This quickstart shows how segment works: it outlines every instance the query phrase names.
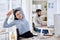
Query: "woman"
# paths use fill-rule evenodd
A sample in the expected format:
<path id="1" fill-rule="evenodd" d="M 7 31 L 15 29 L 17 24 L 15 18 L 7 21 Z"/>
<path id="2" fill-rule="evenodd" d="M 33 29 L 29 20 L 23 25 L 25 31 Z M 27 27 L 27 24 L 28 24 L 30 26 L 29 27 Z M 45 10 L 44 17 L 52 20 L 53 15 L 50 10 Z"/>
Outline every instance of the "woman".
<path id="1" fill-rule="evenodd" d="M 11 27 L 15 25 L 16 25 L 17 29 L 18 34 L 17 32 L 18 35 L 18 39 L 16 40 L 19 40 L 19 36 L 20 37 L 26 38 L 33 37 L 33 35 L 30 31 L 29 24 L 25 17 L 23 12 L 21 8 L 18 8 L 13 10 L 14 16 L 14 21 L 9 24 L 7 22 L 9 17 L 12 13 L 12 11 L 10 11 L 7 13 L 7 17 L 4 23 L 4 27 L 6 28 Z"/>

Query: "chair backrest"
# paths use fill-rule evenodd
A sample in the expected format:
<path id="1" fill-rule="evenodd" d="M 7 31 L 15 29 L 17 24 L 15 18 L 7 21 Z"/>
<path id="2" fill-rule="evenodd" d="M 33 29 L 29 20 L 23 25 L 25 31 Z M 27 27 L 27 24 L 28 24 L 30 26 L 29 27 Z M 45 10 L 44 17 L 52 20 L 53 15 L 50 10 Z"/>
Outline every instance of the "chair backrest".
<path id="1" fill-rule="evenodd" d="M 17 30 L 16 28 L 17 34 L 18 35 L 20 35 L 19 32 L 18 28 Z"/>

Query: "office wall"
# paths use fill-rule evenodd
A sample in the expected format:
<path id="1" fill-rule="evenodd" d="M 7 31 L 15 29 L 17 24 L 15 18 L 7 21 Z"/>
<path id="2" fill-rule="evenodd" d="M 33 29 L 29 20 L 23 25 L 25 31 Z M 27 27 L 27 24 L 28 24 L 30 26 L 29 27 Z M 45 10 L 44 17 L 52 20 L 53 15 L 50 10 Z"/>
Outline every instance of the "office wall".
<path id="1" fill-rule="evenodd" d="M 57 14 L 57 0 L 48 0 L 47 5 L 48 5 L 47 10 L 47 24 L 48 26 L 53 25 L 54 25 L 54 14 Z"/>
<path id="2" fill-rule="evenodd" d="M 55 30 L 55 34 L 56 36 L 60 36 L 60 30 L 59 32 L 60 28 L 60 0 L 48 0 L 48 16 L 47 14 L 48 18 L 47 17 L 48 21 L 47 24 L 48 22 L 48 26 L 53 25 L 54 25 Z M 50 5 L 50 3 L 54 3 L 54 5 Z M 52 6 L 55 6 L 53 8 L 49 8 Z"/>

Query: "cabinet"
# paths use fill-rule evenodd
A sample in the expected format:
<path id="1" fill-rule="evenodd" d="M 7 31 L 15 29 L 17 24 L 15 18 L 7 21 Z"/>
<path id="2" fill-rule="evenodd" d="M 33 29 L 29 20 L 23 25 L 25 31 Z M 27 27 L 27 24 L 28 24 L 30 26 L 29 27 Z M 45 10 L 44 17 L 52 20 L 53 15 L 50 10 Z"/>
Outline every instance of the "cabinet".
<path id="1" fill-rule="evenodd" d="M 56 36 L 60 36 L 60 30 L 59 32 L 60 28 L 60 14 L 55 14 L 54 17 L 54 21 L 55 33 Z"/>

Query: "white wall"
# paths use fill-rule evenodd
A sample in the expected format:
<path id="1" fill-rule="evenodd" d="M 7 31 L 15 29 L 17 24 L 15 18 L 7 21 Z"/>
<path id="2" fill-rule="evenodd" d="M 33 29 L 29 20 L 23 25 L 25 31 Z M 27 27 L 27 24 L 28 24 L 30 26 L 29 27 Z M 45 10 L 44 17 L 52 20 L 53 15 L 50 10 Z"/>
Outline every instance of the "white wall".
<path id="1" fill-rule="evenodd" d="M 54 25 L 55 30 L 55 34 L 56 36 L 60 36 L 60 30 L 59 32 L 60 28 L 60 0 L 48 0 L 48 4 L 51 3 L 54 3 L 53 7 L 54 5 L 54 8 L 50 8 L 50 6 L 48 5 L 48 12 L 47 16 L 48 18 L 47 17 L 48 21 L 47 22 L 48 26 L 53 25 Z"/>
<path id="2" fill-rule="evenodd" d="M 57 0 L 57 14 L 60 14 L 60 0 Z"/>
<path id="3" fill-rule="evenodd" d="M 57 0 L 49 0 L 47 1 L 48 5 L 47 10 L 48 8 L 47 13 L 47 24 L 48 26 L 53 25 L 54 25 L 54 14 L 58 13 L 57 12 Z"/>

